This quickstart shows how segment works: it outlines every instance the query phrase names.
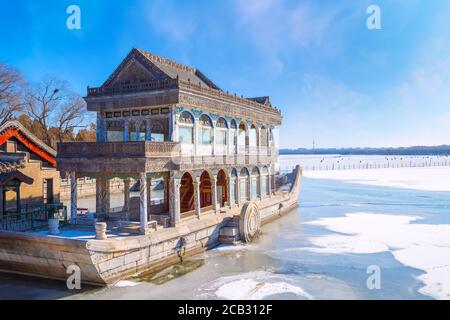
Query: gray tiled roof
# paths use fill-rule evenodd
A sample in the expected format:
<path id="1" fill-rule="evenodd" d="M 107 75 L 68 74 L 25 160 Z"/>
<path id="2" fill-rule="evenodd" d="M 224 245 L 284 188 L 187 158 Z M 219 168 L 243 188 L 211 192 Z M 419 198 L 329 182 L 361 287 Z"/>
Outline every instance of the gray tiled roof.
<path id="1" fill-rule="evenodd" d="M 181 64 L 171 60 L 154 54 L 148 51 L 140 49 L 135 49 L 142 54 L 162 71 L 172 79 L 179 78 L 186 81 L 190 80 L 193 84 L 198 84 L 200 83 L 205 86 L 220 90 L 220 88 L 209 79 L 205 75 L 195 68 Z"/>
<path id="2" fill-rule="evenodd" d="M 22 159 L 10 159 L 2 158 L 0 154 L 0 173 L 4 173 L 13 171 L 24 167 L 24 160 Z"/>

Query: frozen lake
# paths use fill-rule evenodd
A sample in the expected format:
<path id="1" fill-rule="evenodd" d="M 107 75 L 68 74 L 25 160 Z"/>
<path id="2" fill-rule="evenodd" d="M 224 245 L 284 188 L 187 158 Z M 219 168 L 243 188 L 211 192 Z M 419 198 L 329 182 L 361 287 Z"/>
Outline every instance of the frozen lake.
<path id="1" fill-rule="evenodd" d="M 223 246 L 189 259 L 189 265 L 178 268 L 185 274 L 158 285 L 147 278 L 121 282 L 116 287 L 97 289 L 89 288 L 81 293 L 71 292 L 64 288 L 64 284 L 50 284 L 39 280 L 23 281 L 0 275 L 0 297 L 16 296 L 30 298 L 113 299 L 351 299 L 450 299 L 450 191 L 445 189 L 450 171 L 449 167 L 332 171 L 326 176 L 320 176 L 320 172 L 307 173 L 303 181 L 300 199 L 301 206 L 282 218 L 263 227 L 263 236 L 253 244 L 234 247 Z M 368 273 L 374 266 L 380 269 L 380 289 L 369 289 L 367 285 Z M 167 269 L 155 278 L 167 280 L 174 275 Z M 442 190 L 430 190 L 430 185 L 440 185 Z M 348 176 L 332 176 L 336 172 L 345 172 Z"/>
<path id="2" fill-rule="evenodd" d="M 346 156 L 340 155 L 280 155 L 280 171 L 292 171 L 296 164 L 300 164 L 304 171 L 340 170 L 359 169 L 397 168 L 406 167 L 419 167 L 442 166 L 450 166 L 450 156 L 394 156 L 372 155 L 350 155 Z"/>

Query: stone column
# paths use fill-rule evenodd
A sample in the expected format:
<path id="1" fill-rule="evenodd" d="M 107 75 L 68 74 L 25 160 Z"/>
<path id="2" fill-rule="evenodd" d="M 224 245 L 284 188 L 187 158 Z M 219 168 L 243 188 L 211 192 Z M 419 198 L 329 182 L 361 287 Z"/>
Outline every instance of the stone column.
<path id="1" fill-rule="evenodd" d="M 101 213 L 102 211 L 103 204 L 102 203 L 102 178 L 100 175 L 96 175 L 96 213 Z"/>
<path id="2" fill-rule="evenodd" d="M 98 142 L 102 142 L 103 140 L 103 123 L 101 115 L 101 112 L 97 112 L 96 125 L 97 129 L 96 130 L 96 139 Z"/>
<path id="3" fill-rule="evenodd" d="M 103 186 L 103 195 L 102 193 L 103 199 L 102 201 L 103 207 L 102 211 L 106 214 L 108 214 L 110 209 L 110 178 L 105 176 L 103 180 L 104 185 Z"/>
<path id="4" fill-rule="evenodd" d="M 140 173 L 139 177 L 140 195 L 140 230 L 141 234 L 147 234 L 148 230 L 148 226 L 147 205 L 147 179 L 145 171 L 144 173 Z"/>
<path id="5" fill-rule="evenodd" d="M 227 197 L 228 207 L 231 208 L 233 204 L 232 201 L 231 196 L 232 180 L 231 175 L 230 175 L 227 180 Z"/>
<path id="6" fill-rule="evenodd" d="M 270 170 L 269 173 L 266 179 L 267 179 L 269 193 L 269 197 L 272 197 L 272 185 L 271 187 L 272 183 L 271 181 Z"/>
<path id="7" fill-rule="evenodd" d="M 239 128 L 234 130 L 234 138 L 233 136 L 234 142 L 234 152 L 232 153 L 237 154 L 240 152 L 238 150 L 239 148 L 238 144 L 239 140 L 238 142 L 239 138 L 238 140 L 239 132 Z"/>
<path id="8" fill-rule="evenodd" d="M 124 120 L 124 131 L 123 140 L 126 142 L 130 141 L 129 140 L 129 122 L 128 120 Z"/>
<path id="9" fill-rule="evenodd" d="M 241 203 L 241 198 L 240 181 L 240 177 L 237 177 L 235 181 L 236 185 L 237 185 L 236 188 L 236 201 L 239 206 Z"/>
<path id="10" fill-rule="evenodd" d="M 151 213 L 151 178 L 149 177 L 147 177 L 147 205 L 148 215 L 152 214 Z"/>
<path id="11" fill-rule="evenodd" d="M 152 127 L 151 121 L 152 120 L 148 119 L 146 121 L 146 133 L 145 140 L 147 141 L 151 141 L 151 125 Z"/>
<path id="12" fill-rule="evenodd" d="M 195 122 L 193 127 L 194 143 L 194 155 L 198 155 L 199 151 L 198 153 L 199 146 L 198 148 L 199 142 L 198 144 L 199 136 L 199 130 L 198 119 L 195 119 Z"/>
<path id="13" fill-rule="evenodd" d="M 200 183 L 199 178 L 194 178 L 194 206 L 196 214 L 198 219 L 200 219 L 201 214 L 201 210 L 200 191 Z"/>
<path id="14" fill-rule="evenodd" d="M 110 183 L 109 178 L 103 175 L 97 175 L 96 178 L 96 212 L 99 213 L 107 214 L 109 212 L 110 206 Z"/>
<path id="15" fill-rule="evenodd" d="M 260 174 L 259 175 L 259 198 L 262 199 L 263 197 L 263 190 L 262 186 L 263 182 L 263 178 L 266 178 L 264 177 Z"/>
<path id="16" fill-rule="evenodd" d="M 247 188 L 247 192 L 246 199 L 248 200 L 252 200 L 252 175 L 250 175 L 249 177 L 248 175 Z"/>
<path id="17" fill-rule="evenodd" d="M 170 177 L 169 175 L 165 175 L 164 178 L 164 199 L 165 207 L 166 211 L 169 211 L 169 203 L 170 191 L 169 193 L 170 187 Z"/>
<path id="18" fill-rule="evenodd" d="M 211 136 L 212 142 L 212 150 L 211 154 L 214 155 L 215 155 L 216 151 L 216 145 L 215 132 L 216 128 L 213 126 L 211 129 L 212 138 Z"/>
<path id="19" fill-rule="evenodd" d="M 276 186 L 275 183 L 275 175 L 271 175 L 271 178 L 272 182 L 271 180 L 272 186 L 271 193 L 274 193 L 275 191 Z"/>
<path id="20" fill-rule="evenodd" d="M 77 208 L 77 184 L 76 173 L 74 172 L 70 172 L 69 174 L 70 188 L 70 222 L 71 224 L 75 224 L 76 222 Z"/>
<path id="21" fill-rule="evenodd" d="M 107 142 L 107 132 L 108 124 L 106 120 L 103 120 L 102 123 L 102 140 L 103 142 Z"/>
<path id="22" fill-rule="evenodd" d="M 130 178 L 125 178 L 124 181 L 124 211 L 126 211 L 126 214 L 128 220 L 130 216 Z"/>
<path id="23" fill-rule="evenodd" d="M 218 206 L 217 191 L 217 178 L 213 177 L 212 178 L 211 184 L 212 190 L 212 199 L 213 209 L 217 214 L 217 209 L 221 206 Z"/>
<path id="24" fill-rule="evenodd" d="M 180 208 L 180 188 L 181 184 L 179 179 L 172 178 L 170 181 L 171 181 L 172 193 L 170 197 L 171 209 L 171 222 L 172 226 L 177 226 L 179 223 L 181 219 Z"/>

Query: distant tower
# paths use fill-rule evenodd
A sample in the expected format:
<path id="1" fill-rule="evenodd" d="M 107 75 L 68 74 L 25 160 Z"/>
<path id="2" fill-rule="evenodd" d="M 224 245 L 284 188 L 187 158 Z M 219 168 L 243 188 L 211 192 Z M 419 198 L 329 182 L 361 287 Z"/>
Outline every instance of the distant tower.
<path id="1" fill-rule="evenodd" d="M 313 140 L 313 146 L 312 148 L 314 151 L 315 147 L 315 140 Z"/>

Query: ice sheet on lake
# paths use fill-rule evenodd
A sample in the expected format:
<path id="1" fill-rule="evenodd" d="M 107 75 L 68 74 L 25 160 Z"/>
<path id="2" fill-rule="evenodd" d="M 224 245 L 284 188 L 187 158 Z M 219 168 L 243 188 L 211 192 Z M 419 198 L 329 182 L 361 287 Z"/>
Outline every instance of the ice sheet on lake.
<path id="1" fill-rule="evenodd" d="M 315 252 L 342 254 L 342 253 L 373 253 L 390 251 L 399 262 L 407 266 L 423 270 L 425 274 L 417 277 L 426 285 L 418 291 L 438 299 L 450 299 L 450 224 L 434 225 L 417 223 L 422 218 L 415 216 L 409 216 L 368 213 L 350 213 L 343 217 L 326 218 L 304 223 L 321 226 L 340 234 L 313 237 L 309 239 L 316 247 L 304 249 Z"/>
<path id="2" fill-rule="evenodd" d="M 314 299 L 297 284 L 293 283 L 292 279 L 285 275 L 276 274 L 266 271 L 256 271 L 247 273 L 223 277 L 216 279 L 213 283 L 209 284 L 200 291 L 207 291 L 198 298 L 209 298 L 214 297 L 219 299 L 240 300 L 259 300 L 276 296 L 282 298 L 286 295 L 293 295 L 298 299 Z"/>
<path id="3" fill-rule="evenodd" d="M 450 191 L 450 167 L 413 167 L 411 168 L 368 169 L 358 170 L 312 171 L 308 171 L 304 172 L 304 176 L 310 178 L 339 180 L 353 183 L 371 185 L 421 190 L 434 191 Z"/>

